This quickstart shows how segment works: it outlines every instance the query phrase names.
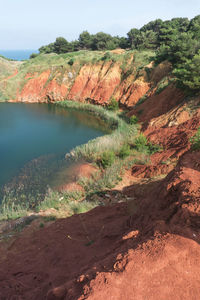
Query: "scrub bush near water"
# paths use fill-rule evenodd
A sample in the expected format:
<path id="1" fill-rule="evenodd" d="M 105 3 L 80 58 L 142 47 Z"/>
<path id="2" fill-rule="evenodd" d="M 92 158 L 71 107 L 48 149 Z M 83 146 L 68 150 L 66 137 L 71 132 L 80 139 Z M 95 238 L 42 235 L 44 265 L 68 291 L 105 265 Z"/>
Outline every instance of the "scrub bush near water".
<path id="1" fill-rule="evenodd" d="M 105 168 L 112 165 L 114 163 L 115 157 L 115 153 L 112 151 L 106 151 L 108 152 L 103 152 L 102 156 L 101 157 L 99 163 L 100 161 L 100 166 L 101 164 L 103 168 Z"/>
<path id="2" fill-rule="evenodd" d="M 156 153 L 154 152 L 158 152 L 162 150 L 162 147 L 160 145 L 151 143 L 152 142 L 148 142 L 147 138 L 142 134 L 141 134 L 136 138 L 135 138 L 134 142 L 134 146 L 137 151 L 141 152 L 145 152 L 150 155 Z"/>
<path id="3" fill-rule="evenodd" d="M 108 110 L 115 111 L 117 111 L 119 108 L 119 104 L 115 98 L 113 98 L 109 101 L 111 102 L 108 104 Z"/>
<path id="4" fill-rule="evenodd" d="M 124 144 L 120 150 L 119 155 L 119 157 L 123 159 L 131 154 L 130 146 L 128 144 Z"/>

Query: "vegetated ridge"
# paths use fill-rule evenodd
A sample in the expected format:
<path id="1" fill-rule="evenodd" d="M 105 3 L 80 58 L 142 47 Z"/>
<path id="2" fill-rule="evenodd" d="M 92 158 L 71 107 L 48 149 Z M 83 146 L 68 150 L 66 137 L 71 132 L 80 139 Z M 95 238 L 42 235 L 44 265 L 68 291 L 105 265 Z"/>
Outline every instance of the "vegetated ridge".
<path id="1" fill-rule="evenodd" d="M 2 241 L 0 245 L 0 267 L 2 271 L 0 277 L 0 294 L 2 299 L 63 299 L 67 300 L 82 299 L 98 300 L 102 299 L 131 300 L 199 299 L 200 235 L 200 102 L 197 68 L 191 67 L 199 54 L 195 54 L 181 63 L 178 57 L 171 61 L 167 56 L 175 45 L 168 40 L 163 50 L 164 45 L 155 56 L 151 51 L 123 50 L 112 52 L 87 52 L 83 51 L 58 55 L 52 54 L 42 54 L 20 65 L 17 74 L 5 81 L 7 86 L 0 84 L 4 100 L 13 93 L 9 100 L 32 102 L 44 102 L 67 99 L 101 104 L 108 107 L 114 103 L 113 98 L 126 112 L 126 117 L 133 120 L 139 119 L 142 133 L 134 143 L 140 148 L 146 147 L 147 140 L 150 148 L 156 144 L 160 146 L 159 151 L 153 151 L 147 164 L 135 163 L 126 169 L 121 181 L 113 188 L 108 188 L 103 192 L 90 195 L 90 201 L 96 199 L 103 204 L 84 214 L 76 214 L 72 217 L 55 220 L 51 217 L 31 218 L 32 223 L 28 225 L 13 222 L 22 232 L 9 238 L 13 233 L 8 224 L 2 226 Z M 159 61 L 161 50 L 167 60 Z M 183 76 L 183 81 L 179 78 L 180 71 Z M 196 33 L 198 27 L 193 20 Z M 73 56 L 73 63 L 68 63 Z M 14 88 L 16 82 L 21 83 Z M 190 74 L 191 82 L 187 79 Z"/>

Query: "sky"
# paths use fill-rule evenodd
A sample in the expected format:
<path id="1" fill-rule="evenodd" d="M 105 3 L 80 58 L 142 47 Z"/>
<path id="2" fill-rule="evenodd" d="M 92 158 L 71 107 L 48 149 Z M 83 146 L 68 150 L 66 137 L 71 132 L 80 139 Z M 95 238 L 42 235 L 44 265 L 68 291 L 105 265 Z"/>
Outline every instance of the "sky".
<path id="1" fill-rule="evenodd" d="M 55 41 L 56 37 L 63 36 L 69 41 L 76 39 L 82 31 L 87 30 L 91 33 L 95 33 L 102 31 L 113 35 L 126 36 L 127 32 L 132 28 L 139 28 L 150 21 L 157 19 L 167 20 L 176 17 L 187 17 L 190 19 L 199 14 L 200 14 L 200 0 L 107 0 L 15 0 L 0 0 L 0 49 L 37 49 L 41 46 Z"/>

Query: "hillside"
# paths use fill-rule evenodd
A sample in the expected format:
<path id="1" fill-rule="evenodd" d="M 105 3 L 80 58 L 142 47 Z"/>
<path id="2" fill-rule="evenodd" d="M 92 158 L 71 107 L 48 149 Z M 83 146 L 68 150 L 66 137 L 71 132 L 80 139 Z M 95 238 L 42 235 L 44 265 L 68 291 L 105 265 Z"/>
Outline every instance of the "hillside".
<path id="1" fill-rule="evenodd" d="M 128 117 L 135 115 L 139 118 L 141 131 L 151 143 L 160 145 L 160 150 L 152 154 L 148 163 L 133 163 L 124 173 L 122 179 L 115 187 L 93 195 L 90 200 L 98 198 L 102 204 L 86 213 L 55 220 L 56 209 L 51 209 L 45 214 L 0 223 L 1 238 L 0 247 L 0 293 L 1 299 L 66 300 L 96 299 L 153 300 L 180 299 L 199 300 L 200 235 L 199 222 L 200 204 L 200 157 L 198 128 L 200 127 L 200 98 L 198 93 L 188 94 L 176 86 L 171 64 L 167 60 L 155 65 L 153 51 L 117 50 L 114 51 L 83 51 L 59 55 L 51 54 L 41 54 L 35 58 L 18 65 L 17 69 L 10 66 L 9 72 L 0 80 L 1 101 L 6 100 L 20 102 L 53 102 L 66 99 L 105 105 L 110 103 L 112 98 L 116 99 Z"/>
<path id="2" fill-rule="evenodd" d="M 5 78 L 0 82 L 1 100 L 13 100 L 23 102 L 52 102 L 66 99 L 80 101 L 86 100 L 95 103 L 106 104 L 113 97 L 122 104 L 128 106 L 132 106 L 144 95 L 150 90 L 152 84 L 157 84 L 168 72 L 170 68 L 163 72 L 157 80 L 149 78 L 149 74 L 152 70 L 152 66 L 148 64 L 152 61 L 154 54 L 152 51 L 145 51 L 141 53 L 137 51 L 130 51 L 116 50 L 111 52 L 91 51 L 82 51 L 60 55 L 52 54 L 42 54 L 35 58 L 23 63 L 19 66 L 17 75 L 14 73 L 12 78 Z"/>

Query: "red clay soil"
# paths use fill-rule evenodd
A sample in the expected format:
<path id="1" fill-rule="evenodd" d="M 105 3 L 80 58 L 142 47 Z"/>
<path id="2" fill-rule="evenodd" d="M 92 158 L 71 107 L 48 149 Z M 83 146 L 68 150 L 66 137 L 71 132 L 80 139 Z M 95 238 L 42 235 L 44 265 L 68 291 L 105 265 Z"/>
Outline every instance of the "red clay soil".
<path id="1" fill-rule="evenodd" d="M 135 184 L 124 189 L 124 193 L 133 200 L 107 207 L 99 207 L 85 214 L 75 215 L 66 219 L 58 220 L 52 224 L 41 229 L 35 230 L 25 229 L 17 240 L 13 241 L 7 249 L 0 248 L 0 300 L 45 300 L 77 300 L 85 299 L 96 300 L 107 299 L 122 300 L 142 300 L 146 299 L 151 300 L 181 299 L 194 300 L 199 299 L 200 274 L 200 226 L 200 152 L 186 152 L 181 158 L 175 169 L 163 180 L 149 183 L 145 185 Z"/>
<path id="2" fill-rule="evenodd" d="M 154 144 L 158 144 L 162 147 L 162 151 L 154 153 L 151 157 L 149 165 L 134 165 L 132 169 L 132 175 L 138 178 L 149 178 L 157 176 L 164 174 L 168 174 L 173 168 L 180 156 L 190 149 L 190 138 L 196 133 L 197 129 L 200 125 L 200 109 L 191 119 L 184 122 L 177 126 L 156 128 L 150 126 L 144 132 L 148 139 L 150 141 Z"/>
<path id="3" fill-rule="evenodd" d="M 160 93 L 158 94 L 154 94 L 146 101 L 140 105 L 139 104 L 138 108 L 134 109 L 130 112 L 130 116 L 136 114 L 140 116 L 140 121 L 144 123 L 145 127 L 147 125 L 150 120 L 154 118 L 162 115 L 166 113 L 171 109 L 179 104 L 183 101 L 184 96 L 183 92 L 171 84 Z"/>
<path id="4" fill-rule="evenodd" d="M 84 191 L 83 187 L 79 184 L 78 185 L 78 180 L 81 178 L 90 178 L 97 170 L 98 169 L 91 164 L 87 163 L 79 163 L 77 164 L 76 164 L 70 168 L 67 169 L 70 169 L 71 176 L 71 180 L 67 183 L 59 186 L 56 188 L 58 191 L 76 191 L 78 190 L 84 192 Z"/>

